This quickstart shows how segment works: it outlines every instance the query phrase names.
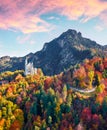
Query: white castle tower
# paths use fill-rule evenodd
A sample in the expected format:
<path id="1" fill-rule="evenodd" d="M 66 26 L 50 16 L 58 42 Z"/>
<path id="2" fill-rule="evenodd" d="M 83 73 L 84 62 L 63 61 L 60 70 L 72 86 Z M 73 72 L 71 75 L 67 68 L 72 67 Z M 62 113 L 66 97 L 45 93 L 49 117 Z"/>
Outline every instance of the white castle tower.
<path id="1" fill-rule="evenodd" d="M 33 63 L 34 62 L 31 63 L 30 61 L 29 64 L 27 59 L 26 57 L 25 64 L 25 75 L 29 75 L 27 74 L 34 75 L 36 72 L 37 74 L 37 68 L 34 68 Z"/>

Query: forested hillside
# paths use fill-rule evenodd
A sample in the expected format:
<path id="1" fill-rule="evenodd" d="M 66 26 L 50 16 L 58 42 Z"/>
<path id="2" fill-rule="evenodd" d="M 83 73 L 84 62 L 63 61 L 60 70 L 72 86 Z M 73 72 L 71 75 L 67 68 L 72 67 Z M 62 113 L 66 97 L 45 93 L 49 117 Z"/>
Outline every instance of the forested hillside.
<path id="1" fill-rule="evenodd" d="M 0 130 L 23 130 L 21 129 L 30 130 L 107 130 L 107 58 L 102 58 L 96 57 L 90 60 L 85 60 L 84 63 L 75 66 L 63 72 L 58 75 L 50 76 L 46 76 L 43 74 L 41 69 L 38 69 L 37 74 L 24 76 L 22 71 L 16 72 L 7 72 L 0 74 L 0 81 L 6 80 L 10 81 L 7 83 L 3 83 L 0 87 Z M 90 93 L 85 93 L 85 91 L 93 89 L 96 88 L 94 92 Z M 84 90 L 83 93 L 75 91 L 71 88 L 75 88 L 79 90 Z"/>

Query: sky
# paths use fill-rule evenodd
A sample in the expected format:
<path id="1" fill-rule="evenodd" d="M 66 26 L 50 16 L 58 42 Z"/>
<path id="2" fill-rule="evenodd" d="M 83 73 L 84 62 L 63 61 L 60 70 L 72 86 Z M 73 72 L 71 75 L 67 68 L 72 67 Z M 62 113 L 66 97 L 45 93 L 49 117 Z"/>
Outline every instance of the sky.
<path id="1" fill-rule="evenodd" d="M 102 45 L 107 45 L 107 0 L 0 0 L 0 57 L 5 56 L 24 56 L 32 51 L 33 53 L 42 49 L 44 44 L 45 43 L 50 41 L 57 37 L 62 33 L 68 30 L 69 29 L 73 29 L 78 31 L 76 32 L 81 32 L 83 37 L 86 37 L 91 39 Z"/>

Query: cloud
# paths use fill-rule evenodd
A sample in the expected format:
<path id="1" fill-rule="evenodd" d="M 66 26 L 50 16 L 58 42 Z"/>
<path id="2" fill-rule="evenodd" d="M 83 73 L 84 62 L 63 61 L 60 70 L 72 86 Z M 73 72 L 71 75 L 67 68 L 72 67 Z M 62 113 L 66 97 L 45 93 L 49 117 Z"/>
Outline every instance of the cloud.
<path id="1" fill-rule="evenodd" d="M 35 2 L 30 0 L 22 1 L 24 0 L 16 0 L 18 1 L 10 0 L 3 0 L 5 1 L 0 0 L 0 28 L 3 29 L 15 31 L 20 31 L 24 33 L 40 32 L 47 31 L 50 29 L 50 25 L 45 21 L 40 18 L 37 14 L 35 10 L 36 7 L 38 2 L 39 1 L 35 0 Z"/>
<path id="2" fill-rule="evenodd" d="M 30 43 L 30 45 L 34 45 L 36 42 L 33 40 L 31 40 Z"/>
<path id="3" fill-rule="evenodd" d="M 91 19 L 96 17 L 100 17 L 98 18 L 107 22 L 107 1 L 105 0 L 49 0 L 51 1 L 47 0 L 0 0 L 0 28 L 3 29 L 15 31 L 20 31 L 24 33 L 40 32 L 47 31 L 51 30 L 52 29 L 50 24 L 46 21 L 41 18 L 42 15 L 47 14 L 52 12 L 57 13 L 60 15 L 64 15 L 65 16 L 71 20 L 80 20 L 80 22 L 86 22 Z M 50 17 L 53 18 L 54 18 L 54 16 Z M 82 16 L 82 20 L 81 18 Z"/>
<path id="4" fill-rule="evenodd" d="M 30 34 L 25 34 L 27 35 L 22 35 L 17 37 L 17 39 L 18 43 L 22 44 L 27 43 L 30 39 L 31 38 Z"/>
<path id="5" fill-rule="evenodd" d="M 104 30 L 104 27 L 100 25 L 97 25 L 95 28 L 96 30 L 100 32 Z"/>
<path id="6" fill-rule="evenodd" d="M 107 27 L 107 11 L 104 11 L 101 15 L 101 20 L 105 22 L 104 23 Z"/>
<path id="7" fill-rule="evenodd" d="M 47 18 L 49 19 L 47 20 L 59 20 L 60 18 L 59 17 L 52 16 Z"/>
<path id="8" fill-rule="evenodd" d="M 17 37 L 17 42 L 20 44 L 27 44 L 34 45 L 36 43 L 35 40 L 33 40 L 30 34 L 25 34 Z"/>
<path id="9" fill-rule="evenodd" d="M 82 0 L 80 1 L 76 0 L 72 0 L 72 2 L 68 5 L 64 4 L 67 5 L 63 7 L 63 11 L 61 12 L 64 16 L 65 15 L 70 19 L 77 20 L 81 17 L 82 17 L 82 21 L 85 22 L 86 22 L 91 19 L 95 17 L 99 17 L 100 18 L 104 10 L 105 11 L 106 11 L 107 14 L 107 2 L 103 2 L 99 0 Z"/>

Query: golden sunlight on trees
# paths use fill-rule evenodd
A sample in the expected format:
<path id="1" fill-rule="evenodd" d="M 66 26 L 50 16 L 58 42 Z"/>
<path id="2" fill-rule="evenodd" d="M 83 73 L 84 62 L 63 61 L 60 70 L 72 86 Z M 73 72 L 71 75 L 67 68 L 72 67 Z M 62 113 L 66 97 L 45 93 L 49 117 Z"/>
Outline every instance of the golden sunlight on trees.
<path id="1" fill-rule="evenodd" d="M 30 130 L 101 130 L 107 130 L 107 85 L 106 81 L 105 72 L 106 66 L 103 65 L 103 59 L 99 58 L 95 58 L 90 60 L 86 61 L 80 65 L 73 68 L 65 72 L 58 75 L 50 76 L 45 76 L 42 74 L 42 70 L 38 70 L 38 73 L 34 75 L 29 75 L 25 77 L 22 73 L 17 72 L 6 72 L 0 75 L 3 81 L 9 79 L 9 83 L 4 83 L 0 85 L 0 130 L 23 130 L 21 129 Z M 85 91 L 89 91 L 94 89 L 96 91 L 85 93 Z M 69 75 L 67 78 L 67 73 Z"/>

